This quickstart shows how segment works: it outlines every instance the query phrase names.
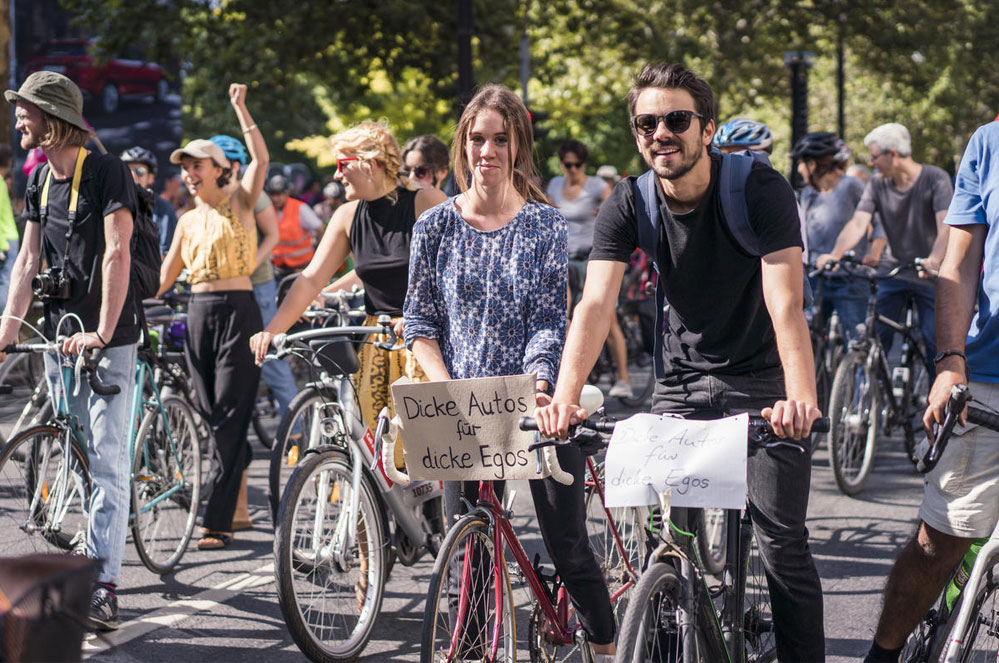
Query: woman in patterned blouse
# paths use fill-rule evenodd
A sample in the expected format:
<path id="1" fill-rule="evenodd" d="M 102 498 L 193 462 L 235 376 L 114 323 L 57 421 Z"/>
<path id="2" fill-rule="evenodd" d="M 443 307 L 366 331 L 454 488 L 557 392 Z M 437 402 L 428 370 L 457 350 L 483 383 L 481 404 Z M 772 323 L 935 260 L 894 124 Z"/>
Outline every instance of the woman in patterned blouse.
<path id="1" fill-rule="evenodd" d="M 530 373 L 536 376 L 539 405 L 548 402 L 547 394 L 555 382 L 566 328 L 567 268 L 567 225 L 563 216 L 550 205 L 534 183 L 533 140 L 530 116 L 520 99 L 502 85 L 485 86 L 467 106 L 458 125 L 452 151 L 456 180 L 464 192 L 422 214 L 414 230 L 411 246 L 409 284 L 404 309 L 405 339 L 429 378 L 433 381 Z M 531 490 L 545 545 L 571 596 L 580 619 L 596 652 L 613 653 L 614 624 L 607 588 L 588 542 L 583 513 L 584 459 L 577 448 L 559 448 L 559 463 L 576 478 L 570 487 L 550 479 L 531 481 Z M 445 500 L 449 520 L 462 511 L 461 494 L 473 504 L 477 498 L 478 482 L 447 482 Z M 496 482 L 497 495 L 502 496 L 503 482 Z"/>

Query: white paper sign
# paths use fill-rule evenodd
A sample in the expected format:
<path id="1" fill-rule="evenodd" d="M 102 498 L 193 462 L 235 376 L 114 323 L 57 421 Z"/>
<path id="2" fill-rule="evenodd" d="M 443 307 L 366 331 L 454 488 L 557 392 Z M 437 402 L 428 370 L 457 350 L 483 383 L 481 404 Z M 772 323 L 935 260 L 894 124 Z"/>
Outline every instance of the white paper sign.
<path id="1" fill-rule="evenodd" d="M 535 377 L 531 375 L 515 376 L 415 383 L 402 378 L 391 386 L 396 412 L 400 419 L 408 474 L 412 479 L 467 480 L 535 479 L 545 477 L 538 472 L 538 454 L 527 449 L 535 438 L 535 433 L 518 429 L 519 417 L 532 415 L 535 405 Z"/>
<path id="2" fill-rule="evenodd" d="M 744 414 L 712 421 L 699 421 L 647 414 L 638 414 L 616 424 L 605 459 L 605 485 L 608 507 L 643 506 L 658 503 L 657 494 L 671 488 L 671 504 L 681 507 L 689 507 L 743 509 L 746 504 L 748 415 Z"/>

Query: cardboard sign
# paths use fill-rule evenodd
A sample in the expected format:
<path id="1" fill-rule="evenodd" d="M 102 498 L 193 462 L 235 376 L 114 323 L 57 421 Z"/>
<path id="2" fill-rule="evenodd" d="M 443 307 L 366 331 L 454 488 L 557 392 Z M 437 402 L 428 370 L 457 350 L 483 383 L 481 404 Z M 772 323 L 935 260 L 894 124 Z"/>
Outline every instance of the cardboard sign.
<path id="1" fill-rule="evenodd" d="M 391 386 L 396 413 L 400 420 L 408 475 L 414 479 L 465 480 L 504 480 L 545 478 L 538 471 L 538 454 L 527 449 L 536 437 L 533 432 L 519 430 L 519 417 L 532 415 L 535 407 L 535 378 L 532 374 L 515 376 L 414 383 L 403 377 Z"/>
<path id="2" fill-rule="evenodd" d="M 658 503 L 657 495 L 668 487 L 671 491 L 671 504 L 680 507 L 689 507 L 743 509 L 746 503 L 748 414 L 711 421 L 699 421 L 647 414 L 638 414 L 616 424 L 605 459 L 605 479 L 606 501 L 608 507 L 644 506 Z"/>

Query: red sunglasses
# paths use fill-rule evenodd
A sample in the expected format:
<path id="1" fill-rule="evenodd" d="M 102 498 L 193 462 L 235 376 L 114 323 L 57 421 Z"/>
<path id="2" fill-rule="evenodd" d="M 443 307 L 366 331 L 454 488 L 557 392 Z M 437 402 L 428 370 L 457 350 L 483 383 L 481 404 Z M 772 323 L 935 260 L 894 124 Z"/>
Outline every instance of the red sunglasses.
<path id="1" fill-rule="evenodd" d="M 345 157 L 337 158 L 336 162 L 337 170 L 342 172 L 344 164 L 347 162 L 360 160 L 356 155 L 351 157 Z"/>

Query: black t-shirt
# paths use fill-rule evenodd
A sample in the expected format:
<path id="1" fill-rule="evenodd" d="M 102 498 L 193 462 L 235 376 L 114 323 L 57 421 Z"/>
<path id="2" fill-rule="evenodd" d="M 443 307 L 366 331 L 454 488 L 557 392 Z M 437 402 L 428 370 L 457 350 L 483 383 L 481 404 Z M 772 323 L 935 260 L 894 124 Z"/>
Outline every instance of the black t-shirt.
<path id="1" fill-rule="evenodd" d="M 42 255 L 47 266 L 66 268 L 71 284 L 69 300 L 45 301 L 45 332 L 48 338 L 54 338 L 59 320 L 67 313 L 77 314 L 82 320 L 86 332 L 96 331 L 100 320 L 103 275 L 102 268 L 105 245 L 105 217 L 122 208 L 127 208 L 134 213 L 137 205 L 132 177 L 127 167 L 116 155 L 90 153 L 83 163 L 77 213 L 67 257 L 66 238 L 72 175 L 66 179 L 52 178 L 49 190 L 47 217 L 42 228 Z M 128 292 L 114 333 L 108 344 L 113 347 L 138 342 L 141 328 L 140 317 L 130 288 Z M 44 180 L 41 176 L 46 167 L 40 165 L 30 174 L 25 202 L 24 219 L 29 222 L 41 223 L 39 206 Z M 79 331 L 78 322 L 65 322 L 59 333 L 70 334 Z M 122 278 L 128 280 L 130 275 L 124 274 Z"/>
<path id="2" fill-rule="evenodd" d="M 398 199 L 393 202 L 388 196 L 372 201 L 361 200 L 355 212 L 350 233 L 351 248 L 354 256 L 355 271 L 365 287 L 365 308 L 368 315 L 388 314 L 394 317 L 402 316 L 402 309 L 407 290 L 411 239 L 415 220 L 415 192 L 401 187 L 396 190 Z"/>
<path id="3" fill-rule="evenodd" d="M 657 187 L 662 225 L 658 262 L 664 281 L 668 311 L 664 326 L 664 365 L 666 376 L 685 376 L 695 373 L 748 375 L 780 367 L 773 325 L 763 299 L 760 258 L 744 253 L 731 234 L 724 220 L 717 187 L 721 157 L 713 156 L 709 189 L 694 211 L 677 216 L 669 211 L 661 187 Z M 796 202 L 790 184 L 772 168 L 755 162 L 745 185 L 750 222 L 759 237 L 764 254 L 802 245 Z M 593 250 L 589 259 L 626 262 L 639 243 L 632 184 L 633 176 L 620 181 L 600 209 L 595 226 Z"/>

